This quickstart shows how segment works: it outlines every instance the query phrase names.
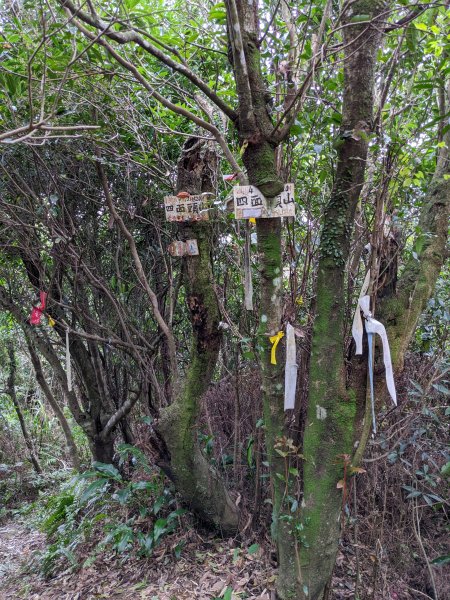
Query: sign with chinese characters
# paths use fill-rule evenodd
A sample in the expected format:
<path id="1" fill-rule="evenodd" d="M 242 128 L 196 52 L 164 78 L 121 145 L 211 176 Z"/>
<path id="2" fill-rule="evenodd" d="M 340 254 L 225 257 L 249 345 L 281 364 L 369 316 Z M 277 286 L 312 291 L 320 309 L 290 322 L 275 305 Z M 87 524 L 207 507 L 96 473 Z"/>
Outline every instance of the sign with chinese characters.
<path id="1" fill-rule="evenodd" d="M 172 222 L 195 221 L 204 221 L 209 220 L 209 215 L 208 210 L 210 207 L 210 194 L 203 194 L 199 195 L 186 195 L 186 197 L 174 196 L 168 196 L 164 197 L 165 213 L 167 221 Z"/>
<path id="2" fill-rule="evenodd" d="M 269 202 L 256 186 L 235 186 L 233 189 L 235 219 L 260 218 L 287 217 L 295 216 L 294 184 L 286 183 L 282 193 Z"/>

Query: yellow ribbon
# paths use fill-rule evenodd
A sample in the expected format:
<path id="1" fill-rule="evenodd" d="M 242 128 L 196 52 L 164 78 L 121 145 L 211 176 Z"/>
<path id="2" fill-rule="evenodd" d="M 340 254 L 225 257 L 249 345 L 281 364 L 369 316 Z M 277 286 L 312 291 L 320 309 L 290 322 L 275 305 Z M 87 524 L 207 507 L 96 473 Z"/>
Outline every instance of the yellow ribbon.
<path id="1" fill-rule="evenodd" d="M 249 222 L 253 224 L 256 224 L 256 219 L 254 217 L 250 217 L 252 218 L 249 218 Z"/>
<path id="2" fill-rule="evenodd" d="M 48 316 L 48 324 L 50 327 L 54 327 L 55 323 L 55 320 L 50 316 Z"/>
<path id="3" fill-rule="evenodd" d="M 282 337 L 284 337 L 284 333 L 283 331 L 279 331 L 276 335 L 270 337 L 269 340 L 272 344 L 271 355 L 271 364 L 275 365 L 277 364 L 276 357 L 276 349 L 278 344 Z"/>

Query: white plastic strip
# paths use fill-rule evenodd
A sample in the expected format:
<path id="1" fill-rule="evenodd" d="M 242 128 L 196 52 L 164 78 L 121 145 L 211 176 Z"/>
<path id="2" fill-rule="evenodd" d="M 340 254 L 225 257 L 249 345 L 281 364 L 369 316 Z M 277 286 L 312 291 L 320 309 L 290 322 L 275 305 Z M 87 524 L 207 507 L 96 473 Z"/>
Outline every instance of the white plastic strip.
<path id="1" fill-rule="evenodd" d="M 297 377 L 296 347 L 295 336 L 295 331 L 291 324 L 288 323 L 286 327 L 286 354 L 285 377 L 285 387 L 284 410 L 295 409 L 295 404 L 296 389 Z"/>
<path id="2" fill-rule="evenodd" d="M 370 281 L 370 269 L 366 275 L 360 294 L 354 316 L 353 320 L 352 331 L 352 335 L 355 341 L 356 345 L 356 350 L 355 355 L 362 355 L 363 325 L 361 316 L 360 303 L 361 298 L 367 293 Z"/>
<path id="3" fill-rule="evenodd" d="M 69 331 L 70 330 L 66 329 L 66 372 L 68 391 L 71 392 L 72 390 L 72 380 L 71 365 L 71 361 L 69 343 Z"/>
<path id="4" fill-rule="evenodd" d="M 244 294 L 245 308 L 249 311 L 253 311 L 253 288 L 251 266 L 251 234 L 250 223 L 247 221 L 245 225 L 245 237 L 243 257 L 244 269 Z"/>
<path id="5" fill-rule="evenodd" d="M 359 305 L 363 313 L 366 320 L 366 332 L 371 334 L 375 333 L 379 335 L 382 341 L 383 353 L 383 357 L 385 368 L 385 374 L 387 387 L 390 395 L 395 406 L 397 406 L 397 399 L 390 351 L 388 337 L 384 325 L 373 318 L 369 310 L 370 304 L 370 296 L 364 296 L 359 300 Z"/>

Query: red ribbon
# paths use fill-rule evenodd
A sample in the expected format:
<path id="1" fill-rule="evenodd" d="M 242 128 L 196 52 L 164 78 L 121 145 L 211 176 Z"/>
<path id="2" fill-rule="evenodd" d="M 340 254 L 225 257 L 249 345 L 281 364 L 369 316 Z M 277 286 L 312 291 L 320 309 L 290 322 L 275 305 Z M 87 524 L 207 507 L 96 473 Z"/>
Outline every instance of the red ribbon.
<path id="1" fill-rule="evenodd" d="M 30 317 L 30 325 L 40 325 L 41 318 L 46 306 L 47 293 L 40 290 L 40 306 L 33 306 Z"/>

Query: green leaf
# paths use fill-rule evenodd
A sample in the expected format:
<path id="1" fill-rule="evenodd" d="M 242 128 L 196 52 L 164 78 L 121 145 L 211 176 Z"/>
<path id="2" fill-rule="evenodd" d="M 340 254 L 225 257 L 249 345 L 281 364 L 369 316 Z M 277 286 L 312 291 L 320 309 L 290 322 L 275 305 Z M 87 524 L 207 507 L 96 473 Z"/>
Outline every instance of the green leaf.
<path id="1" fill-rule="evenodd" d="M 85 489 L 80 498 L 80 503 L 84 503 L 98 492 L 104 487 L 108 484 L 108 480 L 104 478 L 99 479 L 94 481 Z"/>
<path id="2" fill-rule="evenodd" d="M 153 530 L 153 535 L 155 543 L 157 542 L 160 537 L 166 533 L 168 529 L 167 526 L 168 523 L 166 519 L 159 519 L 155 522 Z"/>
<path id="3" fill-rule="evenodd" d="M 225 592 L 223 596 L 223 599 L 226 600 L 232 600 L 232 593 L 233 591 L 231 587 L 228 587 Z"/>
<path id="4" fill-rule="evenodd" d="M 423 31 L 427 32 L 428 30 L 428 26 L 424 23 L 414 23 L 415 28 L 421 31 Z"/>
<path id="5" fill-rule="evenodd" d="M 431 564 L 438 567 L 443 566 L 450 563 L 450 554 L 446 554 L 448 555 L 443 555 L 436 558 L 431 561 Z"/>
<path id="6" fill-rule="evenodd" d="M 450 476 L 450 461 L 444 465 L 442 466 L 441 471 L 440 471 L 442 475 L 447 477 Z"/>
<path id="7" fill-rule="evenodd" d="M 98 462 L 94 462 L 93 465 L 96 471 L 97 471 L 108 477 L 118 481 L 123 480 L 119 472 L 114 465 Z"/>
<path id="8" fill-rule="evenodd" d="M 302 132 L 302 126 L 299 124 L 295 124 L 291 126 L 290 130 L 290 134 L 293 136 L 297 136 L 301 134 Z"/>
<path id="9" fill-rule="evenodd" d="M 371 20 L 370 15 L 368 14 L 359 14 L 361 15 L 356 15 L 351 18 L 350 21 L 352 23 L 367 22 Z"/>
<path id="10" fill-rule="evenodd" d="M 156 516 L 164 504 L 166 500 L 166 496 L 162 495 L 158 497 L 153 506 L 153 511 Z"/>
<path id="11" fill-rule="evenodd" d="M 441 393 L 445 394 L 446 395 L 450 395 L 450 391 L 447 387 L 442 384 L 432 384 L 435 389 Z"/>
<path id="12" fill-rule="evenodd" d="M 261 546 L 257 543 L 255 543 L 251 545 L 247 550 L 250 555 L 257 553 L 260 547 Z"/>
<path id="13" fill-rule="evenodd" d="M 116 500 L 122 505 L 126 504 L 129 499 L 131 495 L 131 490 L 128 486 L 115 492 L 112 499 Z"/>

